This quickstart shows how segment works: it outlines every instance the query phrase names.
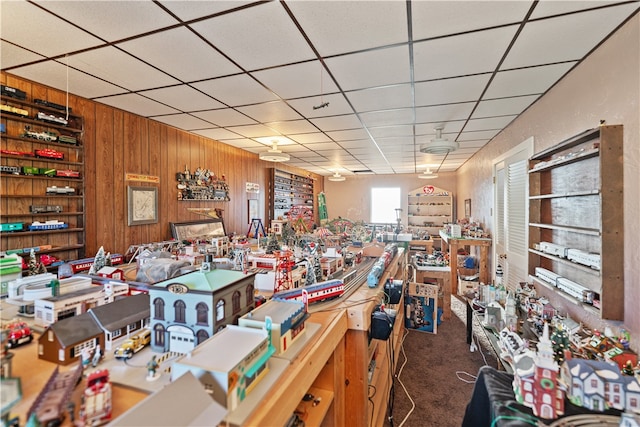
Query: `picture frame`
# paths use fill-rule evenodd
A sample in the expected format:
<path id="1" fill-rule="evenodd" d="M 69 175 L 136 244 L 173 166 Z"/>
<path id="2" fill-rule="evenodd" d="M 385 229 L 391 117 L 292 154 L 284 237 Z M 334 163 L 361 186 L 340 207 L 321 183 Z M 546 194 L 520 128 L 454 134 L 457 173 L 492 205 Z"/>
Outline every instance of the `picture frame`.
<path id="1" fill-rule="evenodd" d="M 465 218 L 470 218 L 471 216 L 471 199 L 465 199 L 464 203 L 465 213 Z"/>
<path id="2" fill-rule="evenodd" d="M 149 224 L 153 224 L 158 222 L 158 191 L 157 187 L 129 186 L 127 188 L 128 212 L 128 225 L 131 226 Z"/>

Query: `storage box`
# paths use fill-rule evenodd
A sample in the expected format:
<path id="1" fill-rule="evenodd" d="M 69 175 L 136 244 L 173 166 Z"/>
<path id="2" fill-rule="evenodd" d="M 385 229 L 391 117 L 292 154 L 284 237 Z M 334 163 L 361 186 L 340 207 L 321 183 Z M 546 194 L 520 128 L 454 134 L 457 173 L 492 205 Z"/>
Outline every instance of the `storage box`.
<path id="1" fill-rule="evenodd" d="M 439 305 L 438 300 L 438 285 L 435 285 L 409 282 L 405 298 L 405 328 L 426 332 L 437 333 L 437 326 L 441 321 L 442 309 Z"/>
<path id="2" fill-rule="evenodd" d="M 458 278 L 458 295 L 465 295 L 467 292 L 472 291 L 478 287 L 479 285 L 479 281 L 475 280 L 463 280 L 460 278 Z"/>

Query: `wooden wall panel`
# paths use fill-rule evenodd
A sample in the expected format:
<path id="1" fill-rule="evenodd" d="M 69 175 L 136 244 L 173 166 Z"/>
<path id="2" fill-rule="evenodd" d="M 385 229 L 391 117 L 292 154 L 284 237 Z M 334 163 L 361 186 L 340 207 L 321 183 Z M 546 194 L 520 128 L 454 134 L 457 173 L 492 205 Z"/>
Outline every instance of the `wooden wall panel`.
<path id="1" fill-rule="evenodd" d="M 268 170 L 275 164 L 261 161 L 255 154 L 105 105 L 70 94 L 69 103 L 75 114 L 84 116 L 85 171 L 86 255 L 92 257 L 100 246 L 113 253 L 124 253 L 131 244 L 159 241 L 171 238 L 169 223 L 204 218 L 187 211 L 187 207 L 222 207 L 227 232 L 246 233 L 248 226 L 247 198 L 258 198 L 261 216 L 265 219 Z M 229 185 L 231 202 L 178 201 L 175 174 L 184 171 L 186 165 L 192 172 L 198 167 L 209 168 L 220 176 L 225 175 Z M 159 223 L 149 225 L 127 226 L 127 185 L 153 186 L 157 184 L 124 181 L 126 172 L 159 176 Z M 45 99 L 65 105 L 67 97 L 65 92 L 23 79 L 0 71 L 0 82 L 25 91 L 33 97 Z M 245 191 L 246 181 L 260 184 L 260 193 L 248 195 Z M 323 180 L 320 175 L 311 174 L 315 179 L 316 193 L 322 191 Z M 279 163 L 277 167 L 304 175 L 308 172 Z"/>

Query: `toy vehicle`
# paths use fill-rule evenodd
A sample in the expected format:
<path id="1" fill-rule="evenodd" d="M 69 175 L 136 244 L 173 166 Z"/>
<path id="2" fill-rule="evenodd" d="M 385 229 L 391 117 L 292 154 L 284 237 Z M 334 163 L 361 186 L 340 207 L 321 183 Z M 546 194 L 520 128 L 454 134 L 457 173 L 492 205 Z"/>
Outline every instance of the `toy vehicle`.
<path id="1" fill-rule="evenodd" d="M 37 132 L 31 131 L 30 126 L 25 126 L 25 130 L 22 136 L 28 138 L 36 139 L 48 142 L 54 142 L 58 140 L 58 135 L 53 132 L 45 131 L 41 132 Z"/>
<path id="2" fill-rule="evenodd" d="M 3 104 L 1 105 L 0 106 L 0 111 L 1 111 L 23 117 L 28 117 L 28 111 L 23 109 L 4 104 Z"/>
<path id="3" fill-rule="evenodd" d="M 0 152 L 2 154 L 18 156 L 23 156 L 34 157 L 34 153 L 30 152 L 22 152 L 15 150 L 8 150 L 2 149 Z"/>
<path id="4" fill-rule="evenodd" d="M 63 207 L 60 205 L 30 205 L 30 212 L 33 213 L 48 213 L 52 212 L 59 213 L 63 211 Z"/>
<path id="5" fill-rule="evenodd" d="M 68 224 L 65 223 L 58 220 L 49 220 L 43 223 L 39 221 L 35 221 L 27 228 L 32 231 L 47 230 L 63 229 L 68 228 Z"/>
<path id="6" fill-rule="evenodd" d="M 341 296 L 344 292 L 344 281 L 336 279 L 316 283 L 316 284 L 308 286 L 291 289 L 274 293 L 272 298 L 283 299 L 291 299 L 304 302 L 303 290 L 307 291 L 307 303 L 309 304 Z"/>
<path id="7" fill-rule="evenodd" d="M 0 167 L 0 172 L 4 173 L 19 174 L 20 174 L 20 167 L 16 166 L 12 166 L 2 165 Z"/>
<path id="8" fill-rule="evenodd" d="M 36 120 L 41 120 L 47 122 L 58 124 L 66 126 L 68 124 L 68 120 L 62 117 L 60 117 L 42 112 L 38 112 L 36 116 Z"/>
<path id="9" fill-rule="evenodd" d="M 55 176 L 62 177 L 66 177 L 79 178 L 81 174 L 77 171 L 69 170 L 56 170 L 55 172 Z"/>
<path id="10" fill-rule="evenodd" d="M 103 424 L 112 418 L 112 390 L 109 378 L 109 371 L 105 369 L 92 372 L 87 378 L 87 385 L 82 396 L 82 404 L 80 410 L 80 418 L 84 425 L 94 426 Z"/>
<path id="11" fill-rule="evenodd" d="M 64 156 L 64 154 L 63 153 L 53 149 L 38 149 L 34 151 L 36 157 L 47 158 L 54 159 L 63 160 Z"/>
<path id="12" fill-rule="evenodd" d="M 62 111 L 66 111 L 68 109 L 69 113 L 73 112 L 71 107 L 66 107 L 63 105 L 44 100 L 40 99 L 33 99 L 34 103 L 40 105 Z"/>
<path id="13" fill-rule="evenodd" d="M 128 338 L 114 351 L 114 355 L 116 359 L 125 358 L 130 359 L 133 355 L 141 350 L 150 343 L 151 338 L 151 334 L 150 330 L 145 328 L 140 332 Z"/>
<path id="14" fill-rule="evenodd" d="M 21 222 L 14 222 L 10 223 L 5 223 L 1 224 L 1 228 L 0 231 L 4 232 L 23 231 L 24 229 L 24 224 Z"/>
<path id="15" fill-rule="evenodd" d="M 7 345 L 9 348 L 13 348 L 21 344 L 25 343 L 30 343 L 33 339 L 33 335 L 31 330 L 26 322 L 21 321 L 13 322 L 6 326 L 7 334 Z"/>
<path id="16" fill-rule="evenodd" d="M 46 188 L 46 194 L 55 195 L 59 194 L 64 195 L 74 195 L 75 193 L 75 189 L 68 186 L 63 187 L 51 186 Z"/>

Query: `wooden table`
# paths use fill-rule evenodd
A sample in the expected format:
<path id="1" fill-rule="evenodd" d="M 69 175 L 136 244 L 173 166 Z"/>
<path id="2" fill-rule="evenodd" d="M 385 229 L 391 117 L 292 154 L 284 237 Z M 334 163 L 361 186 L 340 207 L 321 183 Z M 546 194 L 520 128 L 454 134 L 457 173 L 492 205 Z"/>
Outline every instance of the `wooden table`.
<path id="1" fill-rule="evenodd" d="M 457 252 L 460 247 L 469 246 L 476 246 L 480 247 L 479 270 L 479 281 L 486 284 L 489 283 L 490 278 L 488 266 L 488 253 L 492 240 L 487 238 L 453 238 L 441 231 L 440 234 L 442 241 L 449 246 L 451 277 L 452 292 L 457 295 L 458 291 L 458 286 L 457 273 L 458 267 Z"/>

